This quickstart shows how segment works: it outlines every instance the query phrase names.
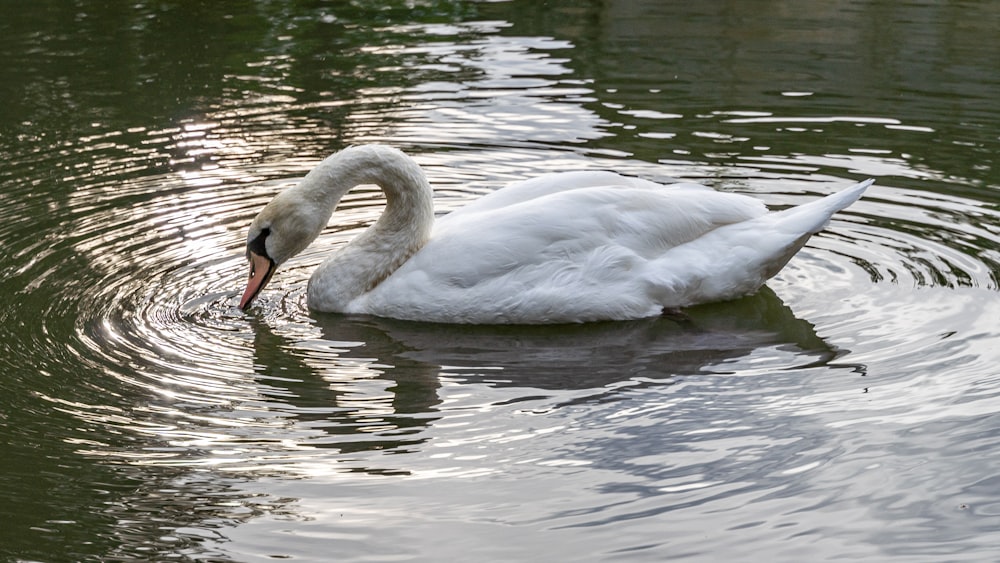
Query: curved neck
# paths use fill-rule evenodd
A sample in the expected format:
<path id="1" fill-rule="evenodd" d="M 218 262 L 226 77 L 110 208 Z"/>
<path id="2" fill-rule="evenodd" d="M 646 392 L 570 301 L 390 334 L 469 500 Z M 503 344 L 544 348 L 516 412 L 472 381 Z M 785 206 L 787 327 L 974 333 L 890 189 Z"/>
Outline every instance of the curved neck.
<path id="1" fill-rule="evenodd" d="M 376 184 L 386 195 L 386 207 L 376 223 L 323 263 L 314 274 L 310 284 L 310 300 L 315 292 L 327 293 L 320 286 L 328 286 L 337 293 L 337 302 L 352 299 L 376 286 L 425 244 L 429 237 L 434 218 L 433 205 L 433 191 L 417 163 L 398 150 L 378 145 L 368 145 L 348 148 L 329 157 L 309 173 L 298 186 L 303 198 L 311 199 L 331 214 L 339 201 L 350 189 L 361 184 Z"/>
<path id="2" fill-rule="evenodd" d="M 433 220 L 433 191 L 419 166 L 410 157 L 393 148 L 377 145 L 363 145 L 345 149 L 328 157 L 306 175 L 297 188 L 303 197 L 313 200 L 328 208 L 331 214 L 339 201 L 348 191 L 361 184 L 377 184 L 387 196 L 386 210 L 375 226 L 382 228 L 409 226 L 423 226 L 429 231 L 429 225 Z"/>

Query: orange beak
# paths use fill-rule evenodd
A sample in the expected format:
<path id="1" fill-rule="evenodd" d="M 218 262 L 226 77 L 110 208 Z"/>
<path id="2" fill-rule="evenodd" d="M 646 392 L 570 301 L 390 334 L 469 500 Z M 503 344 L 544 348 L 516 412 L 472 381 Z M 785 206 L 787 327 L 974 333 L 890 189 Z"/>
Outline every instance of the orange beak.
<path id="1" fill-rule="evenodd" d="M 270 280 L 276 268 L 275 263 L 269 258 L 250 251 L 250 272 L 248 284 L 239 304 L 240 309 L 246 310 L 253 301 Z"/>

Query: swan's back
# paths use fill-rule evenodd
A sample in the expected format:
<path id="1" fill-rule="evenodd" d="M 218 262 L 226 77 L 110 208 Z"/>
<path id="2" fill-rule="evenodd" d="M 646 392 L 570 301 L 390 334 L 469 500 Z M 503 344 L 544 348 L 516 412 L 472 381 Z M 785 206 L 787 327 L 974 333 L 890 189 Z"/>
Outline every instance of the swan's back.
<path id="1" fill-rule="evenodd" d="M 644 189 L 664 189 L 664 185 L 639 178 L 625 176 L 609 171 L 577 171 L 570 172 L 545 174 L 528 180 L 512 184 L 471 202 L 441 218 L 438 222 L 447 222 L 470 213 L 485 212 L 520 203 L 561 192 L 581 190 L 586 188 L 609 187 Z M 697 186 L 697 184 L 687 184 L 691 186 Z"/>

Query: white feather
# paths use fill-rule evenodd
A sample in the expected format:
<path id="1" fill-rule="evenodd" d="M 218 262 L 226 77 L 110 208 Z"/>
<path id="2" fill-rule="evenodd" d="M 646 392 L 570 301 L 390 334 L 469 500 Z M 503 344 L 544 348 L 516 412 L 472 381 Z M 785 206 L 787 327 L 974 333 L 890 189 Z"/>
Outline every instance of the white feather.
<path id="1" fill-rule="evenodd" d="M 460 323 L 547 323 L 629 319 L 658 315 L 665 309 L 739 297 L 755 291 L 786 264 L 810 236 L 824 227 L 832 214 L 854 202 L 873 181 L 863 182 L 832 196 L 778 213 L 768 213 L 762 202 L 748 196 L 719 192 L 697 184 L 662 185 L 609 172 L 576 172 L 548 175 L 501 189 L 433 222 L 429 186 L 414 162 L 396 150 L 372 146 L 350 148 L 329 158 L 319 167 L 325 172 L 305 180 L 277 211 L 265 209 L 256 220 L 271 229 L 271 237 L 282 237 L 282 224 L 310 214 L 328 217 L 333 204 L 356 183 L 379 183 L 387 193 L 387 210 L 375 225 L 319 266 L 309 283 L 309 307 L 322 311 L 364 314 L 414 320 Z M 278 243 L 274 246 L 304 247 L 302 241 Z M 278 264 L 289 256 L 273 256 Z"/>

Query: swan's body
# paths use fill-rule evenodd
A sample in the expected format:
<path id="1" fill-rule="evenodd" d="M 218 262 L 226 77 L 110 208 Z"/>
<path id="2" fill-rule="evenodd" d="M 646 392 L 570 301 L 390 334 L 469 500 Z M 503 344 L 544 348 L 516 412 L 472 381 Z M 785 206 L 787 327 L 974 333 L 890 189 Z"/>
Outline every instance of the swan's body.
<path id="1" fill-rule="evenodd" d="M 313 310 L 451 323 L 549 323 L 631 319 L 651 316 L 686 306 L 735 298 L 755 292 L 798 251 L 809 237 L 823 228 L 833 214 L 857 200 L 872 180 L 804 205 L 771 214 L 759 200 L 694 184 L 661 185 L 608 172 L 577 172 L 548 175 L 504 188 L 434 221 L 431 188 L 417 164 L 397 150 L 379 145 L 348 148 L 326 159 L 298 185 L 278 195 L 252 222 L 247 240 L 252 275 L 240 307 L 247 308 L 278 265 L 310 244 L 326 225 L 339 199 L 356 184 L 379 184 L 387 195 L 386 211 L 373 226 L 322 263 L 311 277 L 307 292 L 308 305 Z"/>

